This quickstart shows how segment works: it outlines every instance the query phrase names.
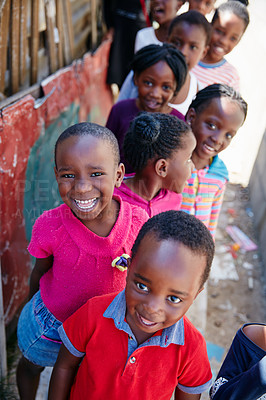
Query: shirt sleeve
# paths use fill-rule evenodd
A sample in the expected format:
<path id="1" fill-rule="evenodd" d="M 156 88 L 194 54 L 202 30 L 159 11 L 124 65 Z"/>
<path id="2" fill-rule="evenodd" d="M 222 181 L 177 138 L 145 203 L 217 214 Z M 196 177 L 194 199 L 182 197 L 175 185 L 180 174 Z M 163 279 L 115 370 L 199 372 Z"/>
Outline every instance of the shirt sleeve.
<path id="1" fill-rule="evenodd" d="M 124 100 L 132 98 L 137 98 L 138 96 L 138 89 L 134 83 L 134 73 L 132 69 L 128 74 L 120 90 L 118 98 L 118 101 Z"/>
<path id="2" fill-rule="evenodd" d="M 230 379 L 227 375 L 227 369 L 231 367 L 232 359 L 228 360 L 228 357 L 223 364 L 223 371 L 221 375 L 215 382 L 210 391 L 210 396 L 211 400 L 234 400 L 238 399 L 245 400 L 252 400 L 257 399 L 262 395 L 266 394 L 266 355 L 261 360 L 249 369 L 243 372 L 239 371 L 238 375 Z M 240 364 L 235 359 L 236 363 L 235 365 Z"/>
<path id="3" fill-rule="evenodd" d="M 210 216 L 208 228 L 213 237 L 215 236 L 216 228 L 217 228 L 218 220 L 221 209 L 222 204 L 225 190 L 226 184 L 224 184 L 216 193 L 214 199 L 212 203 Z"/>

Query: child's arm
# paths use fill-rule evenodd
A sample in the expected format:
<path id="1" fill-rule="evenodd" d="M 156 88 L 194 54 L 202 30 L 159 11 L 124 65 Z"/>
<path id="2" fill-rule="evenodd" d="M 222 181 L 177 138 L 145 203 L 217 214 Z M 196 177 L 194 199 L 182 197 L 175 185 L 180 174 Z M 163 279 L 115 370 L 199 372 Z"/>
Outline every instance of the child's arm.
<path id="1" fill-rule="evenodd" d="M 51 378 L 49 388 L 48 400 L 66 400 L 69 398 L 69 394 L 80 362 L 82 358 L 76 357 L 69 352 L 66 347 L 62 344 L 59 352 L 57 360 L 53 369 Z"/>
<path id="2" fill-rule="evenodd" d="M 202 394 L 194 394 L 186 393 L 182 391 L 177 387 L 176 386 L 175 395 L 175 400 L 196 400 L 200 399 L 201 395 Z"/>
<path id="3" fill-rule="evenodd" d="M 35 264 L 35 265 L 32 271 L 30 279 L 30 290 L 29 299 L 31 299 L 34 294 L 39 290 L 39 282 L 42 276 L 52 267 L 53 263 L 53 255 L 50 256 L 46 258 L 37 258 Z"/>

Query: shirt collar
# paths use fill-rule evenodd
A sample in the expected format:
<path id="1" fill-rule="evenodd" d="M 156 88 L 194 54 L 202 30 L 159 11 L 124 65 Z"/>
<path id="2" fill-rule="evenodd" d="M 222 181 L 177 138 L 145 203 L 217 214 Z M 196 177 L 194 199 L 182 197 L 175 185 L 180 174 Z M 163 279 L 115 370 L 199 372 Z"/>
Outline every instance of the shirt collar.
<path id="1" fill-rule="evenodd" d="M 126 309 L 125 290 L 122 290 L 113 300 L 106 310 L 103 315 L 106 318 L 112 318 L 117 329 L 125 331 L 128 335 L 134 336 L 134 335 L 125 319 Z M 171 344 L 184 345 L 184 322 L 182 317 L 179 321 L 172 326 L 164 329 L 157 334 L 153 336 L 147 341 L 149 345 L 157 345 L 161 347 L 166 347 Z"/>

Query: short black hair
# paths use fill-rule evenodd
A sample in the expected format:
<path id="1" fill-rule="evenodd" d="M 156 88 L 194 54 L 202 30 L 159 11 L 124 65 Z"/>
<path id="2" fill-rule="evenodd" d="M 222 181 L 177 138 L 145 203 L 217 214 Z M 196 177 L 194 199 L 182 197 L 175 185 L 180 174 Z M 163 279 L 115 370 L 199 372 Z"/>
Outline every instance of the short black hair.
<path id="1" fill-rule="evenodd" d="M 188 248 L 194 253 L 200 256 L 204 256 L 206 259 L 206 265 L 201 278 L 200 288 L 202 288 L 209 275 L 214 255 L 215 248 L 213 238 L 205 225 L 194 216 L 181 211 L 170 210 L 158 214 L 149 219 L 142 227 L 138 235 L 132 248 L 132 259 L 136 256 L 140 243 L 147 234 L 153 234 L 158 241 L 169 240 L 173 240 L 181 243 Z"/>
<path id="2" fill-rule="evenodd" d="M 75 136 L 85 136 L 90 135 L 98 138 L 108 142 L 112 150 L 115 164 L 119 165 L 120 156 L 118 143 L 116 138 L 114 134 L 107 128 L 97 124 L 89 122 L 83 122 L 71 126 L 61 133 L 56 142 L 54 152 L 54 158 L 56 169 L 57 167 L 56 159 L 57 149 L 58 145 L 70 137 Z"/>
<path id="3" fill-rule="evenodd" d="M 139 75 L 143 71 L 160 61 L 165 61 L 172 70 L 176 80 L 177 85 L 176 89 L 176 93 L 180 90 L 184 83 L 188 72 L 187 66 L 185 58 L 181 52 L 172 45 L 165 42 L 163 45 L 152 44 L 144 47 L 135 53 L 133 60 L 131 64 L 131 67 L 134 72 L 134 74 Z"/>
<path id="4" fill-rule="evenodd" d="M 211 25 L 205 17 L 204 15 L 203 15 L 199 12 L 195 10 L 191 10 L 189 11 L 181 14 L 175 17 L 172 21 L 169 28 L 168 35 L 169 37 L 172 32 L 175 26 L 183 22 L 185 22 L 190 25 L 193 26 L 193 25 L 201 27 L 205 33 L 206 37 L 206 45 L 208 45 L 211 39 L 212 31 L 212 27 Z"/>
<path id="5" fill-rule="evenodd" d="M 225 84 L 214 84 L 210 85 L 199 91 L 194 99 L 191 103 L 188 110 L 192 108 L 194 109 L 196 113 L 200 113 L 206 109 L 214 98 L 219 98 L 226 97 L 237 103 L 242 111 L 244 115 L 244 122 L 246 118 L 248 105 L 238 92 L 231 87 Z"/>
<path id="6" fill-rule="evenodd" d="M 138 172 L 143 170 L 146 166 L 149 160 L 165 158 L 164 159 L 170 158 L 173 152 L 181 148 L 185 148 L 185 140 L 191 131 L 191 129 L 188 124 L 173 115 L 161 113 L 154 113 L 142 112 L 131 122 L 130 127 L 125 137 L 123 147 L 125 159 L 129 162 L 134 171 Z"/>
<path id="7" fill-rule="evenodd" d="M 235 15 L 243 21 L 244 25 L 244 33 L 250 21 L 249 14 L 249 13 L 246 6 L 239 1 L 233 0 L 235 1 L 229 1 L 225 3 L 223 3 L 216 9 L 212 19 L 211 24 L 212 24 L 218 19 L 219 15 L 219 13 L 226 12 L 230 12 Z"/>

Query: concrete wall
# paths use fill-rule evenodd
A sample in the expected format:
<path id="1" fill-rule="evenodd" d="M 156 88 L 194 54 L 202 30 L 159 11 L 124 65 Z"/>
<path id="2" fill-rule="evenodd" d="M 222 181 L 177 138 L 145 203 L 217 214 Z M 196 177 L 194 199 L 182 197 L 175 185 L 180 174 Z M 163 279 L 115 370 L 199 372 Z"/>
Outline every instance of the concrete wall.
<path id="1" fill-rule="evenodd" d="M 252 172 L 249 184 L 250 194 L 251 203 L 254 214 L 254 222 L 257 236 L 259 241 L 260 249 L 264 265 L 264 275 L 266 280 L 266 178 L 265 174 L 266 170 L 266 130 L 265 130 L 256 160 Z"/>

